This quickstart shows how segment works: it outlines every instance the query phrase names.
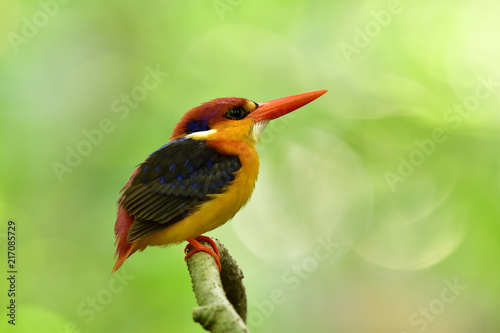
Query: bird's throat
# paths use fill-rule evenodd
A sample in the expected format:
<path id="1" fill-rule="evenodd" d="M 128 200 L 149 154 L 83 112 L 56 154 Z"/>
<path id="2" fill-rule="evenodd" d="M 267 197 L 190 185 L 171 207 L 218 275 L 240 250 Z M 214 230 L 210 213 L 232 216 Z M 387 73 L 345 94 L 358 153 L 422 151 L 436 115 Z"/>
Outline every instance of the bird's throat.
<path id="1" fill-rule="evenodd" d="M 251 140 L 253 141 L 255 145 L 259 144 L 261 139 L 262 134 L 264 130 L 269 122 L 270 121 L 265 120 L 264 121 L 260 121 L 255 123 L 252 127 L 250 133 Z"/>

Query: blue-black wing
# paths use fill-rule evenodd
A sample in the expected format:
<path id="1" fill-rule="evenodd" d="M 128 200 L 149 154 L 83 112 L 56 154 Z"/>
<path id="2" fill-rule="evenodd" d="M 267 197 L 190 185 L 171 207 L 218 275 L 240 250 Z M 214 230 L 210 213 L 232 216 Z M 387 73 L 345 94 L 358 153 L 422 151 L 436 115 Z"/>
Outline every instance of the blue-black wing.
<path id="1" fill-rule="evenodd" d="M 195 211 L 201 203 L 212 199 L 214 194 L 222 193 L 227 185 L 234 179 L 236 172 L 241 168 L 240 159 L 236 156 L 222 155 L 202 141 L 187 139 L 180 139 L 169 143 L 156 151 L 143 163 L 139 167 L 129 186 L 125 188 L 120 204 L 134 217 L 134 221 L 128 232 L 127 243 L 146 237 L 163 229 L 183 219 Z"/>

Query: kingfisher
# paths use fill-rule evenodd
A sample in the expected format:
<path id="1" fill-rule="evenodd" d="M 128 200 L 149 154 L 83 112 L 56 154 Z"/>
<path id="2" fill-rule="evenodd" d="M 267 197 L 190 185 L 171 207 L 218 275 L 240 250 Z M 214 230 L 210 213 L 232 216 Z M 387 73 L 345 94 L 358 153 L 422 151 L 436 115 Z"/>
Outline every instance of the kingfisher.
<path id="1" fill-rule="evenodd" d="M 185 260 L 198 251 L 204 251 L 213 256 L 220 270 L 220 257 L 217 247 L 211 238 L 201 235 L 222 225 L 232 218 L 249 200 L 255 187 L 259 168 L 259 159 L 256 147 L 264 130 L 269 122 L 309 103 L 327 92 L 327 90 L 317 90 L 259 103 L 243 98 L 218 98 L 195 107 L 188 111 L 175 126 L 168 143 L 153 152 L 144 162 L 139 165 L 121 191 L 121 196 L 118 202 L 117 216 L 115 227 L 116 262 L 113 268 L 114 273 L 135 251 L 142 251 L 149 246 L 166 246 L 187 241 Z M 201 241 L 209 242 L 213 249 L 201 243 Z"/>

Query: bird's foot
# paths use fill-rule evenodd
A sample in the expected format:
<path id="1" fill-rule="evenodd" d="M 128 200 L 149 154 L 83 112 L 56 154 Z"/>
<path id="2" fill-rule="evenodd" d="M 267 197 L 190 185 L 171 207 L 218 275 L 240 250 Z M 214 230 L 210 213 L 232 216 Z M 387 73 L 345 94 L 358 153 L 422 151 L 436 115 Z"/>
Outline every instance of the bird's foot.
<path id="1" fill-rule="evenodd" d="M 221 270 L 220 258 L 220 254 L 218 248 L 216 244 L 210 237 L 204 236 L 199 236 L 194 239 L 192 238 L 186 239 L 189 243 L 184 250 L 186 254 L 185 261 L 195 253 L 201 251 L 205 252 L 209 254 L 213 257 L 217 264 L 220 272 Z M 205 241 L 209 243 L 213 248 L 213 250 L 207 246 L 203 245 L 200 241 Z M 187 252 L 192 245 L 193 249 Z"/>

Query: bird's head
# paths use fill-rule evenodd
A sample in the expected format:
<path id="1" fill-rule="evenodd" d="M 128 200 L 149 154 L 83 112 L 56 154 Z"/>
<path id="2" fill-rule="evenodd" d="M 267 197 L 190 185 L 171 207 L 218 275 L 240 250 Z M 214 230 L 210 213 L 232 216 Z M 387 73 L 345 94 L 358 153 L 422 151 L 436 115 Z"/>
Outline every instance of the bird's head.
<path id="1" fill-rule="evenodd" d="M 261 135 L 267 124 L 271 120 L 275 119 L 295 110 L 309 103 L 327 92 L 327 90 L 318 90 L 310 92 L 294 95 L 262 103 L 257 103 L 247 99 L 231 97 L 214 99 L 190 110 L 184 115 L 175 127 L 170 139 L 173 140 L 185 137 L 200 140 L 226 140 L 233 141 L 244 140 L 254 144 L 258 143 Z"/>

